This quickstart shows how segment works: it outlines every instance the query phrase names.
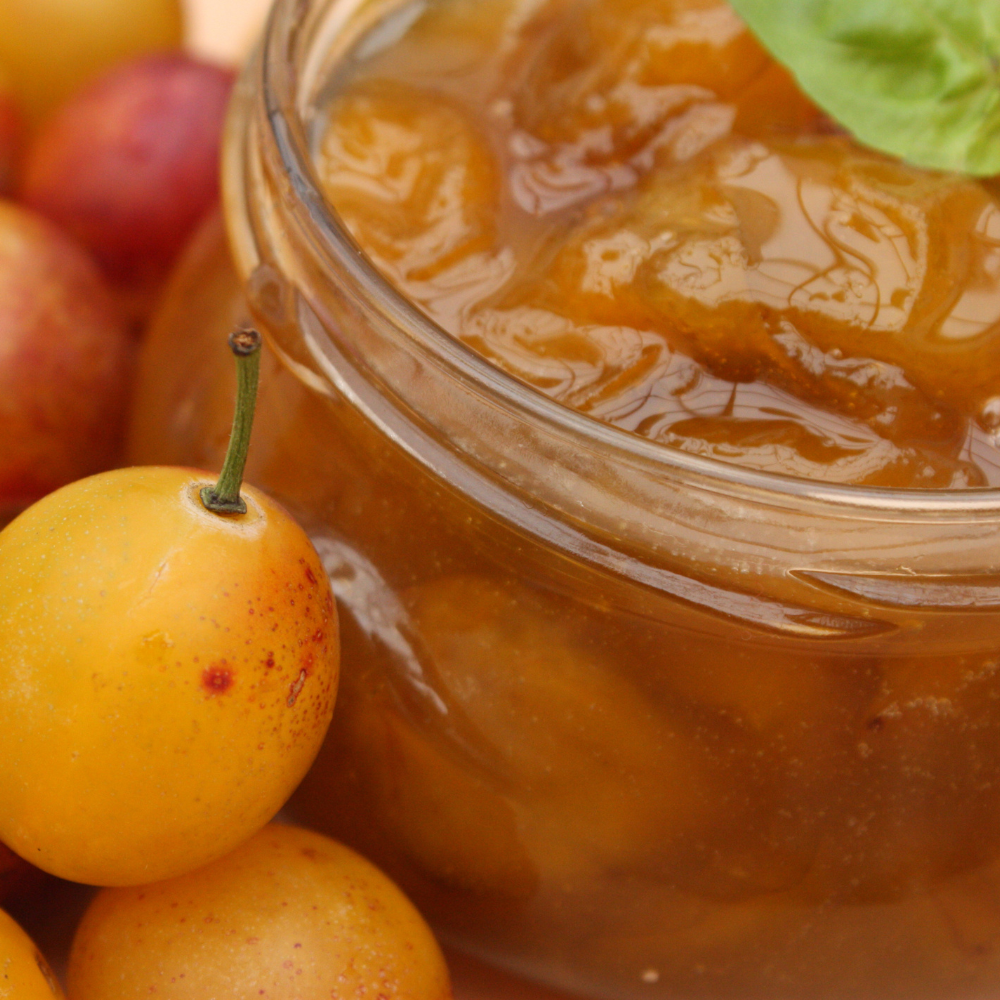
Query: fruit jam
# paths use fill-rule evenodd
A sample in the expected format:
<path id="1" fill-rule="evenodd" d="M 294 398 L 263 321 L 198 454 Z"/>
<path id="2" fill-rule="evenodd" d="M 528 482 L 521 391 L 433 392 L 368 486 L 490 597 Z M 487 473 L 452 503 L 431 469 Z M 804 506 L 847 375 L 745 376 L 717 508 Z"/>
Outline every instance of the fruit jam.
<path id="1" fill-rule="evenodd" d="M 499 366 L 552 397 L 588 415 L 685 451 L 772 472 L 832 482 L 897 487 L 965 488 L 1000 484 L 1000 456 L 993 437 L 1000 424 L 1000 205 L 995 192 L 973 180 L 924 172 L 859 147 L 807 102 L 725 3 L 713 0 L 451 0 L 424 13 L 403 37 L 364 61 L 335 95 L 317 130 L 316 153 L 322 187 L 360 245 L 392 283 L 443 327 Z"/>
<path id="2" fill-rule="evenodd" d="M 234 384 L 224 335 L 249 310 L 268 335 L 248 477 L 288 505 L 311 531 L 338 598 L 342 624 L 342 684 L 329 739 L 290 807 L 294 816 L 347 841 L 388 870 L 449 942 L 546 983 L 606 1000 L 975 1000 L 1000 993 L 1000 496 L 994 443 L 1000 218 L 991 185 L 917 171 L 856 147 L 803 98 L 725 6 L 710 0 L 279 0 L 265 40 L 239 85 L 225 152 L 226 228 L 210 222 L 180 268 L 145 341 L 130 444 L 133 460 L 219 468 L 228 435 Z"/>

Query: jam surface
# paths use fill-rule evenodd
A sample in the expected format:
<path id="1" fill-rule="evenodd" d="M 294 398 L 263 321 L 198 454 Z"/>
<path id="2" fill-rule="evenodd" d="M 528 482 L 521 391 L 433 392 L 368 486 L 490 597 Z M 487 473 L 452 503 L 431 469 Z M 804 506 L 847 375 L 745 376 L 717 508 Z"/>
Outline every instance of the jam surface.
<path id="1" fill-rule="evenodd" d="M 380 37 L 370 39 L 316 127 L 316 161 L 324 190 L 361 246 L 389 280 L 445 329 L 515 377 L 579 412 L 675 448 L 761 470 L 834 483 L 903 488 L 964 488 L 1000 485 L 1000 193 L 996 184 L 919 170 L 861 147 L 807 101 L 726 4 L 716 0 L 448 0 L 403 8 Z"/>

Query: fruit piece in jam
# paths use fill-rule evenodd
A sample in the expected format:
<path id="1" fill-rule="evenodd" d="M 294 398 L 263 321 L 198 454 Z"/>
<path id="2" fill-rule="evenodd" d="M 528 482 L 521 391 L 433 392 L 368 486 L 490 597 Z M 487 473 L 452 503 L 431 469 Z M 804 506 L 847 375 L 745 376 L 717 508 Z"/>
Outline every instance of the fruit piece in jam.
<path id="1" fill-rule="evenodd" d="M 447 101 L 425 99 L 424 95 L 400 85 L 380 81 L 370 86 L 359 86 L 336 101 L 336 113 L 324 137 L 321 154 L 325 162 L 338 165 L 326 184 L 343 218 L 359 242 L 387 276 L 432 316 L 451 325 L 458 322 L 462 310 L 493 293 L 510 275 L 514 261 L 512 252 L 498 246 L 495 206 L 500 195 L 500 174 L 487 142 L 468 126 L 464 112 Z"/>
<path id="2" fill-rule="evenodd" d="M 929 175 L 858 150 L 843 139 L 826 137 L 788 142 L 729 141 L 682 170 L 652 177 L 610 217 L 587 220 L 570 233 L 541 272 L 469 318 L 462 331 L 464 339 L 531 381 L 532 353 L 552 354 L 552 316 L 564 321 L 563 343 L 585 339 L 602 367 L 567 402 L 610 422 L 686 450 L 807 478 L 878 485 L 950 487 L 984 485 L 984 474 L 968 459 L 969 436 L 985 444 L 985 434 L 971 431 L 968 411 L 980 410 L 991 396 L 990 364 L 999 348 L 1000 288 L 990 297 L 987 272 L 997 265 L 998 208 L 979 184 Z M 954 291 L 970 285 L 986 289 L 984 305 Z M 613 355 L 631 334 L 624 363 Z"/>
<path id="3" fill-rule="evenodd" d="M 519 207 L 532 214 L 548 214 L 605 192 L 628 188 L 657 165 L 686 161 L 737 127 L 746 134 L 801 127 L 820 121 L 820 112 L 801 95 L 786 72 L 772 61 L 728 5 L 712 0 L 627 0 L 623 3 L 599 2 L 572 4 L 536 45 L 525 46 L 523 77 L 514 72 L 511 98 L 513 131 L 509 143 L 516 156 L 510 171 L 509 188 Z"/>
<path id="4" fill-rule="evenodd" d="M 1000 406 L 993 378 L 1000 352 L 1000 204 L 988 185 L 922 171 L 859 148 L 814 109 L 725 4 L 712 0 L 648 0 L 521 3 L 486 3 L 480 20 L 459 1 L 450 17 L 430 18 L 400 54 L 370 59 L 331 105 L 317 154 L 325 190 L 359 242 L 397 287 L 441 325 L 501 367 L 569 406 L 627 430 L 696 454 L 808 479 L 881 486 L 955 488 L 1000 484 L 1000 456 L 994 442 Z M 433 72 L 433 59 L 450 37 L 479 55 Z M 500 40 L 489 56 L 474 28 L 487 22 Z"/>

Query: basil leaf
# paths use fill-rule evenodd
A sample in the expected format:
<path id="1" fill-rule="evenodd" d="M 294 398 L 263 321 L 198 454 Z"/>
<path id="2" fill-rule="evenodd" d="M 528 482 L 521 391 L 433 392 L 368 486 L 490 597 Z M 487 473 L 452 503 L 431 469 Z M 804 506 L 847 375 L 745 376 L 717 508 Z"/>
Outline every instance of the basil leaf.
<path id="1" fill-rule="evenodd" d="M 793 72 L 805 93 L 866 144 L 924 167 L 983 175 L 1000 174 L 1000 2 L 996 0 L 731 0 L 732 5 L 777 59 Z"/>

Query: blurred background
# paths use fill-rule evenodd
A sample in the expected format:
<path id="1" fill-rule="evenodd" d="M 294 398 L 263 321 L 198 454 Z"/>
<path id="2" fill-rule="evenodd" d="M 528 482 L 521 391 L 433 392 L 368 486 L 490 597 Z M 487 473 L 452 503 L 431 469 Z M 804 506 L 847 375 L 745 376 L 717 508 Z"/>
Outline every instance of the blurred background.
<path id="1" fill-rule="evenodd" d="M 239 61 L 250 45 L 271 4 L 271 0 L 185 0 L 189 29 L 189 46 L 197 55 L 214 60 L 231 63 Z"/>

